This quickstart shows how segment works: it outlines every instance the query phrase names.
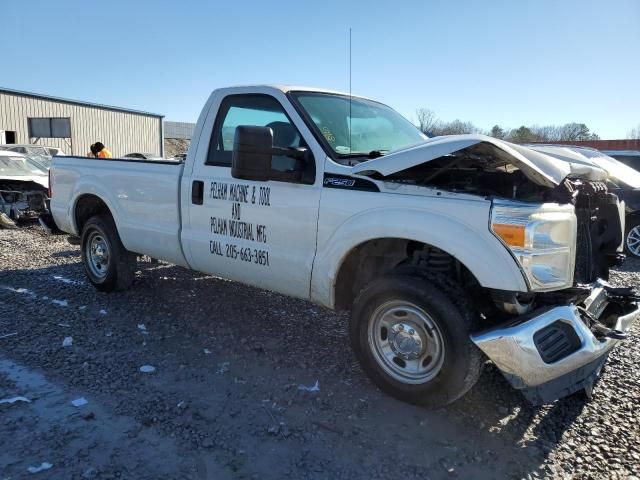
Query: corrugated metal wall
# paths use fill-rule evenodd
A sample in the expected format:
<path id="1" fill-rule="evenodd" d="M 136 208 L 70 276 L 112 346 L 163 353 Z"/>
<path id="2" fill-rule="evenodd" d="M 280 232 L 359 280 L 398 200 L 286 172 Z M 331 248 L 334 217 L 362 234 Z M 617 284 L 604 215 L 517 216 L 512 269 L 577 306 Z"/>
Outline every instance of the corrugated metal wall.
<path id="1" fill-rule="evenodd" d="M 28 117 L 69 117 L 71 122 L 71 148 L 65 139 L 41 138 L 37 144 L 59 147 L 67 154 L 84 155 L 88 152 L 90 144 L 100 141 L 117 157 L 133 152 L 147 152 L 160 155 L 162 151 L 161 117 L 111 110 L 7 93 L 0 91 L 0 130 L 16 131 L 16 143 L 22 144 L 33 143 L 33 139 L 28 138 Z"/>

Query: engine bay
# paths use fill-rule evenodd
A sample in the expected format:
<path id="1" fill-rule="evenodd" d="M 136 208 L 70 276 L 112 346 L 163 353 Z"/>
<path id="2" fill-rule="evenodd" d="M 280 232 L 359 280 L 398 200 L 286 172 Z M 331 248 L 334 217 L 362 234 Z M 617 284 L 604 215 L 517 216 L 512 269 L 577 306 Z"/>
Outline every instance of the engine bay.
<path id="1" fill-rule="evenodd" d="M 452 192 L 479 195 L 489 199 L 498 198 L 524 202 L 574 204 L 577 221 L 577 232 L 575 284 L 589 283 L 599 278 L 608 279 L 609 268 L 621 261 L 618 249 L 622 242 L 621 220 L 617 197 L 608 191 L 607 182 L 587 180 L 578 176 L 568 177 L 554 187 L 544 186 L 537 183 L 516 166 L 497 156 L 467 148 L 392 174 L 383 178 L 384 180 L 434 188 Z"/>
<path id="2" fill-rule="evenodd" d="M 385 177 L 383 180 L 431 187 L 448 191 L 524 201 L 552 201 L 548 198 L 550 189 L 537 184 L 531 180 L 518 168 L 503 160 L 462 150 L 453 154 L 444 156 Z"/>

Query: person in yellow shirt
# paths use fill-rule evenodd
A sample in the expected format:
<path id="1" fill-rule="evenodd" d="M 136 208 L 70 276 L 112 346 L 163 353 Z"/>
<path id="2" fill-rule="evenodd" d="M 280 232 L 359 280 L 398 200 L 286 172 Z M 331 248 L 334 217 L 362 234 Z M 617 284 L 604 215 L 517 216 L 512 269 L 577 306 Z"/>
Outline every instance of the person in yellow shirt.
<path id="1" fill-rule="evenodd" d="M 99 158 L 112 158 L 112 154 L 101 142 L 97 142 L 94 144 L 97 155 L 95 155 Z"/>

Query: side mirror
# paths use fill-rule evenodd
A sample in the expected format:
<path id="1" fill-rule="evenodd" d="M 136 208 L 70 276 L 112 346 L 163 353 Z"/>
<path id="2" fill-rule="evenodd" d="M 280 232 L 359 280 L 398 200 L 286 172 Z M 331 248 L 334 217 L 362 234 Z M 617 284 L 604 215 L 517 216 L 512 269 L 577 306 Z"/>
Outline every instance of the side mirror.
<path id="1" fill-rule="evenodd" d="M 232 177 L 245 180 L 266 181 L 270 179 L 271 173 L 272 150 L 273 146 L 273 133 L 271 129 L 267 127 L 251 126 L 236 126 L 232 156 L 232 167 L 231 171 Z"/>

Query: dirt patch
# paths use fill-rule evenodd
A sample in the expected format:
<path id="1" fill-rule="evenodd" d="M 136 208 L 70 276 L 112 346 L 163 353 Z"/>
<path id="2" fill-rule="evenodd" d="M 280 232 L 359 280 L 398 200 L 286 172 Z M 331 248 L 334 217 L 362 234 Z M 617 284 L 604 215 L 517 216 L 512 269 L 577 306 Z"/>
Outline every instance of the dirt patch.
<path id="1" fill-rule="evenodd" d="M 640 424 L 635 413 L 640 393 L 636 372 L 640 353 L 636 339 L 626 342 L 612 354 L 591 403 L 577 396 L 535 409 L 510 387 L 493 366 L 487 365 L 479 383 L 467 396 L 449 408 L 432 411 L 401 403 L 379 392 L 362 373 L 347 344 L 347 317 L 298 300 L 164 264 L 142 264 L 130 291 L 114 294 L 99 293 L 85 281 L 77 247 L 69 245 L 63 237 L 47 237 L 36 229 L 0 230 L 0 334 L 17 333 L 0 341 L 0 399 L 22 395 L 33 402 L 2 405 L 0 478 L 24 478 L 28 466 L 49 462 L 54 465 L 41 478 L 409 478 L 430 478 L 623 477 L 640 474 Z M 630 263 L 614 279 L 638 282 L 637 263 Z M 74 408 L 70 400 L 85 397 L 89 404 Z M 299 387 L 317 384 L 320 391 L 307 392 Z M 71 347 L 62 347 L 65 336 L 74 338 Z M 139 371 L 142 365 L 154 366 L 152 374 Z"/>
<path id="2" fill-rule="evenodd" d="M 164 138 L 164 158 L 172 158 L 179 154 L 186 154 L 190 145 L 191 141 L 188 139 L 178 139 Z"/>

